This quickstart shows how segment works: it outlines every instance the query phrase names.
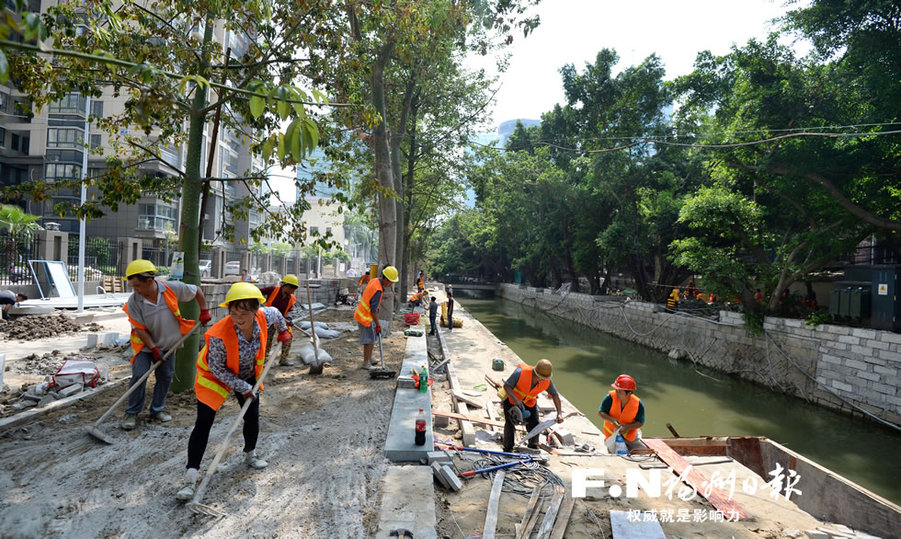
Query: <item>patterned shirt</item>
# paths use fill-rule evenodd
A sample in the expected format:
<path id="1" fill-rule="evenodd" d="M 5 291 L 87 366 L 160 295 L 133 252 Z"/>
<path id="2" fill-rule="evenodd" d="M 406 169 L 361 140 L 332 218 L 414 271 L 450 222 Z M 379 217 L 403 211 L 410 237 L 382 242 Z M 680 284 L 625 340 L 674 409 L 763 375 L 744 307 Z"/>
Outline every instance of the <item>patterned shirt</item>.
<path id="1" fill-rule="evenodd" d="M 211 372 L 219 381 L 241 394 L 247 393 L 253 389 L 253 385 L 245 381 L 254 377 L 255 359 L 260 346 L 260 329 L 254 318 L 251 340 L 247 340 L 242 332 L 235 326 L 239 348 L 239 372 L 237 376 L 226 367 L 227 354 L 224 342 L 218 337 L 210 336 L 207 362 Z M 260 307 L 266 318 L 268 327 L 276 325 L 280 331 L 286 330 L 287 326 L 281 313 L 275 307 Z"/>

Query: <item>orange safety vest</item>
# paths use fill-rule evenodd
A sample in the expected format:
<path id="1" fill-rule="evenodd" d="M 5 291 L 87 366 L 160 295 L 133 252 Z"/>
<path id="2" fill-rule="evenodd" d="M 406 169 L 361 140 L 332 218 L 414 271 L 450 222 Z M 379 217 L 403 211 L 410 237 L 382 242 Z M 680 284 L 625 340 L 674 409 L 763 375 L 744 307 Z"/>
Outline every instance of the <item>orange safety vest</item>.
<path id="1" fill-rule="evenodd" d="M 157 281 L 157 285 L 163 287 L 163 297 L 166 305 L 178 321 L 181 334 L 185 336 L 194 326 L 194 322 L 186 319 L 181 316 L 177 297 L 174 291 L 162 282 Z M 136 334 L 135 329 L 147 330 L 147 327 L 133 319 L 128 311 L 128 301 L 121 307 L 126 314 L 129 321 L 133 327 L 131 331 L 130 338 L 131 344 L 134 354 L 131 359 L 131 363 L 134 363 L 135 357 L 142 351 L 145 346 L 143 342 Z"/>
<path id="2" fill-rule="evenodd" d="M 369 282 L 370 280 L 370 276 L 367 272 L 361 276 L 358 286 L 363 286 Z"/>
<path id="3" fill-rule="evenodd" d="M 523 403 L 527 407 L 531 407 L 535 405 L 537 401 L 537 396 L 546 390 L 550 384 L 550 380 L 541 380 L 532 388 L 532 380 L 534 367 L 524 364 L 517 365 L 522 370 L 517 384 L 513 389 L 515 394 Z M 508 396 L 508 401 L 515 406 L 515 402 L 511 396 Z"/>
<path id="4" fill-rule="evenodd" d="M 276 286 L 266 301 L 265 306 L 272 306 L 279 293 L 281 288 L 280 286 Z M 296 302 L 296 296 L 292 293 L 288 301 L 288 305 L 286 311 L 282 314 L 284 315 L 288 313 Z"/>
<path id="5" fill-rule="evenodd" d="M 222 339 L 226 350 L 226 367 L 236 375 L 239 375 L 239 348 L 238 337 L 231 317 L 227 316 L 212 326 L 205 334 L 205 345 L 199 354 L 196 365 L 197 371 L 194 387 L 197 399 L 216 411 L 223 404 L 231 389 L 220 381 L 210 370 L 207 360 L 209 345 L 209 340 L 211 336 Z M 260 329 L 260 344 L 255 359 L 255 376 L 259 379 L 265 362 L 266 343 L 268 336 L 268 329 L 265 314 L 259 309 L 254 317 Z M 260 390 L 264 389 L 261 383 Z"/>
<path id="6" fill-rule="evenodd" d="M 384 296 L 384 292 L 380 279 L 372 279 L 369 283 L 364 291 L 360 302 L 358 303 L 354 313 L 354 319 L 363 325 L 367 327 L 371 326 L 374 316 L 370 308 L 370 302 L 375 293 L 381 291 L 382 295 L 379 298 L 379 302 L 376 308 L 376 314 L 380 307 L 380 303 Z"/>
<path id="7" fill-rule="evenodd" d="M 417 286 L 420 290 L 424 289 L 424 282 L 422 277 L 419 277 L 417 281 Z"/>
<path id="8" fill-rule="evenodd" d="M 622 407 L 615 390 L 609 392 L 612 398 L 612 402 L 609 415 L 615 419 L 621 424 L 628 424 L 633 422 L 638 413 L 640 400 L 634 393 L 627 402 L 625 408 Z M 608 438 L 613 433 L 615 429 L 612 422 L 604 421 L 603 429 L 605 438 Z M 637 434 L 637 429 L 631 429 L 621 434 L 627 441 L 635 441 Z"/>

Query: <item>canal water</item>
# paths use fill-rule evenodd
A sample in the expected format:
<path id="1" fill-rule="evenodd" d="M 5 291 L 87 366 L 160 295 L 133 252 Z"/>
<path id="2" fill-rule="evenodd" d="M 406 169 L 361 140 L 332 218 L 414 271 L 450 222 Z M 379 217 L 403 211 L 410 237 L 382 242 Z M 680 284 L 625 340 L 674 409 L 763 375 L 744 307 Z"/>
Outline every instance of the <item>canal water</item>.
<path id="1" fill-rule="evenodd" d="M 554 382 L 560 392 L 601 429 L 603 424 L 596 412 L 617 374 L 628 373 L 636 379 L 638 395 L 645 405 L 646 421 L 642 431 L 648 437 L 672 436 L 665 424 L 670 423 L 680 436 L 733 435 L 765 436 L 809 458 L 897 504 L 901 504 L 901 433 L 870 421 L 843 415 L 688 362 L 671 360 L 666 355 L 584 326 L 523 308 L 520 304 L 496 298 L 487 299 L 461 297 L 464 308 L 530 365 L 545 357 L 554 363 Z"/>

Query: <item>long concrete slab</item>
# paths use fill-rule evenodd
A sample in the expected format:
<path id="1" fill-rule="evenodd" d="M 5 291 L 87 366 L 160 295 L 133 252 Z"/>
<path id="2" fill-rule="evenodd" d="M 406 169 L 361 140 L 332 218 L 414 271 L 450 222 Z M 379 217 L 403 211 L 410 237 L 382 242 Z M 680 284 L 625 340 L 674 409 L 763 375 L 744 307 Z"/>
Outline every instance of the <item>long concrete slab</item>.
<path id="1" fill-rule="evenodd" d="M 412 387 L 403 387 L 404 384 L 399 383 L 395 395 L 385 446 L 385 457 L 394 462 L 417 462 L 427 458 L 427 453 L 434 450 L 434 441 L 431 410 L 431 392 L 429 388 L 424 392 Z M 399 378 L 409 377 L 414 369 L 418 370 L 428 363 L 426 336 L 423 331 L 423 336 L 407 338 L 405 353 L 400 372 Z M 424 410 L 426 421 L 426 440 L 424 445 L 420 446 L 415 445 L 415 423 L 420 409 Z M 422 329 L 422 324 L 413 327 Z"/>
<path id="2" fill-rule="evenodd" d="M 408 530 L 415 539 L 437 539 L 434 484 L 432 469 L 427 466 L 391 466 L 387 470 L 382 482 L 382 499 L 379 524 L 376 539 L 389 539 L 389 534 L 394 530 Z"/>

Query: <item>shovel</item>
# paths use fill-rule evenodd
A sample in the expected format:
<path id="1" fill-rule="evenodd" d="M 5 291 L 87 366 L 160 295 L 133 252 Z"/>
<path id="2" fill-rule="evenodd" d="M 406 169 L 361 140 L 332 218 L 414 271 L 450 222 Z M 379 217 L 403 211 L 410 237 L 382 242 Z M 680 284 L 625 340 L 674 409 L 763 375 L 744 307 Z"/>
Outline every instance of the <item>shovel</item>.
<path id="1" fill-rule="evenodd" d="M 97 439 L 105 443 L 110 444 L 114 443 L 113 439 L 99 428 L 99 425 L 133 392 L 144 383 L 155 370 L 178 349 L 199 326 L 196 321 L 191 330 L 180 338 L 163 357 L 163 359 L 154 363 L 149 370 L 134 383 L 130 387 L 95 423 L 95 424 L 87 429 L 87 433 Z"/>
<path id="2" fill-rule="evenodd" d="M 381 364 L 381 368 L 377 368 L 369 370 L 370 377 L 374 379 L 388 379 L 396 377 L 396 372 L 393 370 L 386 369 L 383 354 L 381 334 L 378 335 L 379 348 Z"/>

